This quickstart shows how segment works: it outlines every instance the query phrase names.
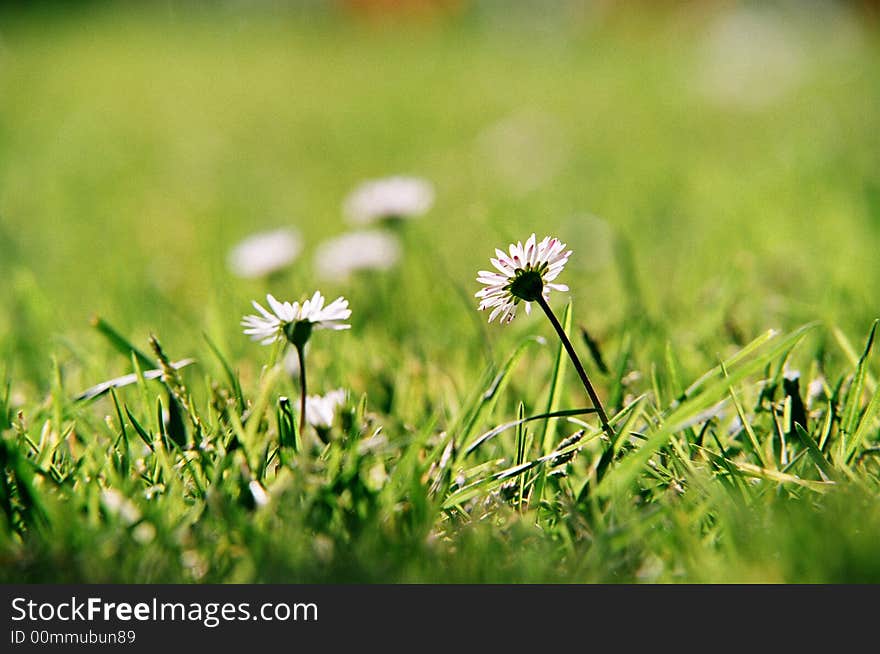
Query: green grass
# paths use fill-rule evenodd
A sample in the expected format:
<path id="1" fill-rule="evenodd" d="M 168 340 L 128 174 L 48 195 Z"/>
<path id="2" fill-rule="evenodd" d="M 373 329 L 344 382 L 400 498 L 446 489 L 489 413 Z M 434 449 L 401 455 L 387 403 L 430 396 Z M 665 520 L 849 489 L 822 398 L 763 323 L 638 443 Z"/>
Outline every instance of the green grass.
<path id="1" fill-rule="evenodd" d="M 786 16 L 799 60 L 796 81 L 759 103 L 720 101 L 704 89 L 707 44 L 721 17 L 707 10 L 511 17 L 479 7 L 431 24 L 363 24 L 335 14 L 241 11 L 0 15 L 0 326 L 0 459 L 0 580 L 46 582 L 879 582 L 880 407 L 873 325 L 880 312 L 880 42 L 875 31 L 842 14 Z M 561 318 L 571 297 L 570 333 L 621 437 L 610 444 L 592 415 L 571 413 L 590 404 L 540 311 L 500 327 L 475 310 L 476 276 L 494 250 L 532 233 L 560 235 L 575 250 L 552 304 Z M 404 260 L 393 270 L 329 285 L 316 279 L 310 258 L 319 242 L 347 230 L 340 207 L 344 197 L 362 179 L 397 173 L 420 174 L 435 183 L 438 201 L 428 215 L 402 229 Z M 351 331 L 315 333 L 309 351 L 310 392 L 347 388 L 350 400 L 324 446 L 310 430 L 295 437 L 297 381 L 268 365 L 273 353 L 243 337 L 238 322 L 265 293 L 296 300 L 316 289 L 351 300 Z M 305 236 L 306 251 L 290 270 L 267 281 L 236 280 L 225 268 L 227 250 L 250 232 L 292 224 Z M 159 362 L 150 334 L 171 361 L 194 357 L 176 381 L 143 379 Z M 139 381 L 85 402 L 74 398 L 97 383 L 135 372 Z M 252 481 L 267 490 L 269 504 L 256 503 Z"/>

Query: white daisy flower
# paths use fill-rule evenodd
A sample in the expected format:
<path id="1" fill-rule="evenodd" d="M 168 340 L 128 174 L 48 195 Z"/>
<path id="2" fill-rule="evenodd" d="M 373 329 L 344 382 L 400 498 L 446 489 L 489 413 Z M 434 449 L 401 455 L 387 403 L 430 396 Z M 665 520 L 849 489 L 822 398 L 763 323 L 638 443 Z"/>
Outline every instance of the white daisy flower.
<path id="1" fill-rule="evenodd" d="M 306 409 L 307 421 L 313 426 L 317 428 L 330 428 L 333 423 L 337 409 L 344 404 L 347 398 L 347 392 L 343 389 L 336 389 L 325 394 L 324 396 L 314 395 L 307 396 L 306 401 Z"/>
<path id="2" fill-rule="evenodd" d="M 317 248 L 315 255 L 315 269 L 319 277 L 335 281 L 347 279 L 354 271 L 371 269 L 386 270 L 394 266 L 400 258 L 401 250 L 398 238 L 391 234 L 377 230 L 365 230 L 345 234 L 339 237 L 323 243 Z"/>
<path id="3" fill-rule="evenodd" d="M 536 237 L 533 233 L 524 244 L 520 242 L 510 245 L 508 254 L 496 248 L 497 258 L 489 259 L 497 271 L 479 271 L 477 281 L 487 286 L 474 295 L 480 299 L 479 310 L 492 309 L 488 322 L 500 315 L 500 322 L 509 323 L 515 317 L 517 304 L 524 300 L 526 313 L 530 313 L 532 301 L 548 300 L 551 290 L 568 291 L 568 286 L 553 282 L 561 272 L 572 252 L 557 238 L 545 237 L 540 243 L 536 243 Z"/>
<path id="4" fill-rule="evenodd" d="M 227 261 L 229 269 L 236 275 L 243 278 L 253 278 L 264 277 L 288 266 L 295 261 L 302 249 L 302 242 L 299 234 L 295 230 L 284 228 L 255 234 L 241 241 L 230 251 Z"/>
<path id="5" fill-rule="evenodd" d="M 264 345 L 268 345 L 285 339 L 298 346 L 304 345 L 311 333 L 312 329 L 325 329 L 338 330 L 347 329 L 351 326 L 344 322 L 351 314 L 347 301 L 341 296 L 325 307 L 325 299 L 318 290 L 311 298 L 301 303 L 280 302 L 270 294 L 266 295 L 271 312 L 265 309 L 254 300 L 253 305 L 261 315 L 246 315 L 241 322 L 245 334 Z"/>
<path id="6" fill-rule="evenodd" d="M 433 187 L 430 182 L 420 178 L 399 176 L 366 181 L 355 189 L 345 200 L 344 210 L 350 222 L 357 224 L 367 224 L 390 219 L 400 219 L 418 217 L 427 212 L 433 204 L 435 195 Z"/>
<path id="7" fill-rule="evenodd" d="M 615 439 L 615 433 L 609 422 L 601 402 L 565 330 L 552 311 L 547 301 L 551 290 L 568 291 L 568 286 L 554 282 L 563 269 L 572 253 L 558 238 L 547 236 L 538 244 L 534 233 L 525 241 L 510 245 L 508 254 L 496 248 L 497 258 L 489 259 L 497 271 L 479 271 L 477 281 L 487 286 L 475 294 L 480 300 L 479 310 L 492 309 L 489 321 L 500 315 L 500 322 L 509 323 L 515 316 L 517 303 L 525 301 L 526 313 L 530 312 L 531 302 L 537 302 L 554 328 L 575 368 L 599 418 L 606 436 L 613 443 Z"/>

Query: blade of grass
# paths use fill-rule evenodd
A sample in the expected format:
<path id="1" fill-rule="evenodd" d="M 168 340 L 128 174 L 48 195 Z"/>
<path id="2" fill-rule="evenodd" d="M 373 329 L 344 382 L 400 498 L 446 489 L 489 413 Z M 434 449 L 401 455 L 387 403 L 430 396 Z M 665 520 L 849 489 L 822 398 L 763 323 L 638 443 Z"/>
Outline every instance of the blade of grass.
<path id="1" fill-rule="evenodd" d="M 860 357 L 855 349 L 849 340 L 840 328 L 836 326 L 832 326 L 831 330 L 839 346 L 849 361 L 851 365 L 858 366 L 860 361 Z M 877 382 L 875 377 L 868 371 L 865 376 L 865 384 L 870 391 L 873 392 L 877 389 Z"/>
<path id="2" fill-rule="evenodd" d="M 867 373 L 867 361 L 873 344 L 877 326 L 880 320 L 874 320 L 864 350 L 858 361 L 855 374 L 847 396 L 845 404 L 841 412 L 842 416 L 841 424 L 844 440 L 841 444 L 845 453 L 844 460 L 849 460 L 853 451 L 854 434 L 856 430 L 859 418 L 859 413 L 861 409 L 861 399 Z"/>
<path id="3" fill-rule="evenodd" d="M 141 366 L 151 369 L 157 367 L 157 363 L 133 345 L 104 319 L 98 316 L 94 316 L 91 321 L 92 326 L 98 330 L 114 347 L 118 351 L 127 357 L 133 354 L 138 360 Z"/>
<path id="4" fill-rule="evenodd" d="M 508 480 L 524 473 L 540 465 L 576 451 L 582 447 L 585 441 L 596 437 L 596 433 L 587 435 L 585 431 L 579 439 L 539 458 L 506 468 L 485 478 L 476 481 L 456 491 L 444 501 L 443 508 L 448 509 L 467 501 L 485 492 L 490 492 Z"/>
<path id="5" fill-rule="evenodd" d="M 611 386 L 608 403 L 611 412 L 619 411 L 622 405 L 624 394 L 624 387 L 622 381 L 627 369 L 631 355 L 632 341 L 630 333 L 626 332 L 623 336 L 614 371 L 614 377 L 615 383 Z"/>
<path id="6" fill-rule="evenodd" d="M 456 423 L 450 432 L 451 436 L 455 441 L 457 450 L 458 444 L 466 441 L 475 428 L 480 419 L 495 403 L 501 391 L 505 388 L 514 368 L 528 347 L 537 343 L 542 345 L 545 341 L 536 337 L 529 337 L 519 344 L 500 369 L 494 374 L 488 371 L 483 380 L 490 379 L 489 385 L 471 400 L 468 407 L 462 414 L 463 420 Z"/>
<path id="7" fill-rule="evenodd" d="M 163 371 L 159 369 L 148 370 L 124 375 L 98 384 L 80 393 L 74 397 L 74 401 L 84 401 L 94 399 L 115 388 L 121 388 L 138 382 L 141 378 L 145 380 L 153 380 L 161 378 Z M 170 363 L 174 369 L 178 370 L 195 363 L 195 359 L 189 358 Z"/>
<path id="8" fill-rule="evenodd" d="M 749 443 L 753 452 L 758 458 L 762 467 L 767 468 L 769 467 L 767 460 L 755 434 L 750 421 L 746 415 L 735 389 L 731 386 L 729 389 L 729 393 L 740 421 L 747 435 Z M 722 372 L 725 378 L 729 378 L 726 367 L 722 364 L 721 366 Z"/>
<path id="9" fill-rule="evenodd" d="M 528 417 L 521 420 L 517 420 L 502 424 L 478 436 L 465 450 L 464 454 L 468 455 L 493 437 L 509 429 L 528 422 L 550 418 L 565 417 L 595 413 L 596 409 L 592 408 L 585 408 L 555 411 L 551 413 L 544 413 Z"/>
<path id="10" fill-rule="evenodd" d="M 769 470 L 756 465 L 745 462 L 730 461 L 739 471 L 748 476 L 782 483 L 791 483 L 819 492 L 825 492 L 831 489 L 835 485 L 835 481 L 820 481 L 806 480 L 796 476 L 776 470 Z"/>
<path id="11" fill-rule="evenodd" d="M 151 451 L 156 451 L 152 441 L 153 440 L 149 433 L 144 429 L 132 414 L 128 407 L 125 407 L 125 411 L 130 423 L 133 427 L 138 435 Z"/>
<path id="12" fill-rule="evenodd" d="M 124 474 L 128 475 L 130 468 L 130 450 L 128 440 L 128 435 L 118 398 L 115 390 L 111 390 L 111 394 L 119 423 L 120 427 L 120 432 L 119 437 L 114 445 L 114 449 L 119 449 L 120 442 L 122 446 L 122 462 Z"/>
<path id="13" fill-rule="evenodd" d="M 257 441 L 257 436 L 262 418 L 269 404 L 271 393 L 281 376 L 283 369 L 279 366 L 274 366 L 267 371 L 262 380 L 257 398 L 249 413 L 243 436 L 248 456 L 248 463 L 252 471 L 259 470 L 259 449 Z"/>
<path id="14" fill-rule="evenodd" d="M 794 431 L 801 443 L 805 446 L 812 461 L 827 479 L 835 479 L 836 475 L 833 466 L 826 458 L 811 435 L 798 423 L 794 423 Z"/>
<path id="15" fill-rule="evenodd" d="M 741 361 L 745 360 L 770 341 L 779 336 L 778 330 L 771 329 L 755 339 L 724 362 L 728 369 L 737 365 Z M 709 381 L 718 376 L 721 372 L 721 366 L 719 365 L 706 372 L 690 385 L 683 393 L 682 401 L 696 394 L 697 391 Z"/>
<path id="16" fill-rule="evenodd" d="M 861 418 L 849 444 L 846 456 L 846 462 L 850 463 L 860 447 L 870 429 L 871 429 L 880 410 L 880 390 L 874 392 Z"/>
<path id="17" fill-rule="evenodd" d="M 215 356 L 220 364 L 236 399 L 240 412 L 242 413 L 246 410 L 246 405 L 238 377 L 233 371 L 226 358 L 222 353 L 219 348 L 204 331 L 202 335 L 209 348 Z"/>

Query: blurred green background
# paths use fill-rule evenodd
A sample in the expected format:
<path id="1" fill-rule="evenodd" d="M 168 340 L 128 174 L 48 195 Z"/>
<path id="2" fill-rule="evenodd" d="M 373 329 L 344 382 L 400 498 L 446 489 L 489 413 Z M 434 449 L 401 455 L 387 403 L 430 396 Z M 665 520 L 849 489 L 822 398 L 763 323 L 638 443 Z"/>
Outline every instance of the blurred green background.
<path id="1" fill-rule="evenodd" d="M 495 248 L 535 232 L 557 234 L 576 251 L 566 272 L 579 321 L 604 338 L 626 321 L 648 320 L 697 368 L 766 327 L 789 328 L 816 317 L 839 325 L 853 338 L 861 338 L 878 309 L 880 220 L 880 84 L 876 14 L 868 3 L 360 2 L 339 3 L 64 3 L 8 8 L 0 15 L 0 279 L 0 354 L 21 395 L 30 396 L 46 388 L 52 351 L 61 358 L 73 392 L 126 368 L 89 328 L 89 317 L 99 313 L 139 344 L 154 330 L 176 357 L 199 351 L 206 330 L 246 369 L 256 350 L 239 334 L 238 320 L 266 290 L 293 299 L 317 287 L 311 257 L 320 240 L 347 231 L 340 206 L 347 193 L 364 179 L 402 173 L 425 177 L 437 187 L 437 205 L 408 228 L 405 261 L 380 293 L 372 284 L 320 284 L 326 295 L 345 294 L 352 302 L 356 335 L 339 346 L 354 352 L 405 350 L 437 362 L 459 384 L 480 367 L 484 344 L 536 329 L 526 320 L 507 330 L 480 326 L 485 317 L 473 311 L 474 276 Z M 237 280 L 224 264 L 230 247 L 253 231 L 296 226 L 307 247 L 290 271 L 266 283 Z"/>

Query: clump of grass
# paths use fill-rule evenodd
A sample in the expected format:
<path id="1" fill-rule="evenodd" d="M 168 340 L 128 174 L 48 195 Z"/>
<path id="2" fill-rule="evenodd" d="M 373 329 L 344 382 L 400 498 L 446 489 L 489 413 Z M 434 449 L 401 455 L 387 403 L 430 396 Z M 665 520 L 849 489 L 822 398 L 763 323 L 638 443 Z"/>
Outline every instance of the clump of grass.
<path id="1" fill-rule="evenodd" d="M 528 340 L 499 368 L 491 367 L 451 421 L 439 417 L 406 431 L 387 430 L 366 397 L 346 405 L 324 440 L 312 439 L 305 446 L 283 391 L 291 382 L 275 370 L 236 403 L 238 379 L 210 380 L 211 394 L 196 401 L 179 378 L 148 379 L 137 367 L 137 383 L 110 390 L 113 413 L 103 421 L 59 387 L 45 404 L 13 417 L 4 398 L 2 549 L 5 580 L 128 581 L 195 581 L 564 580 L 568 581 L 835 580 L 873 580 L 864 539 L 844 524 L 837 535 L 816 531 L 824 516 L 862 512 L 877 490 L 877 399 L 866 366 L 874 330 L 851 370 L 795 399 L 785 369 L 815 324 L 784 335 L 766 333 L 681 389 L 668 383 L 679 375 L 669 370 L 665 385 L 631 399 L 608 421 L 622 437 L 613 440 L 581 418 L 584 409 L 558 409 L 551 400 L 545 412 L 527 416 L 522 401 L 516 419 L 477 434 L 501 396 L 510 393 L 512 374 L 528 351 Z M 181 406 L 200 438 L 181 441 L 170 434 L 170 405 Z M 789 530 L 809 534 L 818 567 L 803 571 Z M 545 453 L 543 436 L 551 419 L 561 436 Z M 454 560 L 464 562 L 449 575 L 440 572 Z M 165 404 L 158 390 L 173 383 Z M 120 342 L 104 325 L 110 344 Z M 167 358 L 154 337 L 153 350 Z M 561 357 L 553 370 L 561 377 Z"/>

